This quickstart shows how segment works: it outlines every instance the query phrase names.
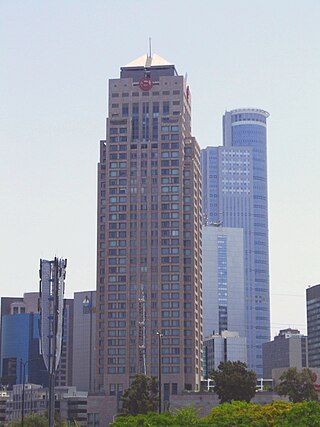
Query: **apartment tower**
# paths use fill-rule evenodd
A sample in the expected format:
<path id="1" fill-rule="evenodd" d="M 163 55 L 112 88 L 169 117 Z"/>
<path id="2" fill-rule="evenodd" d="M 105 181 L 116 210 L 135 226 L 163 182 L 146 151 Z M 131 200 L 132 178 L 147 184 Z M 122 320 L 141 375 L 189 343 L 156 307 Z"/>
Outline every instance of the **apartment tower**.
<path id="1" fill-rule="evenodd" d="M 242 228 L 244 237 L 244 265 L 246 312 L 246 332 L 248 351 L 248 364 L 250 368 L 255 370 L 258 376 L 262 376 L 263 367 L 262 358 L 262 344 L 270 340 L 269 270 L 268 229 L 267 155 L 266 133 L 267 127 L 266 121 L 269 115 L 265 110 L 245 108 L 225 112 L 223 119 L 223 146 L 217 147 L 209 147 L 201 151 L 201 165 L 203 185 L 203 209 L 204 223 L 221 224 L 225 227 Z"/>
<path id="2" fill-rule="evenodd" d="M 155 54 L 143 56 L 121 68 L 119 78 L 109 80 L 109 115 L 106 128 L 106 140 L 100 141 L 100 161 L 98 165 L 97 266 L 97 389 L 117 398 L 139 372 L 157 377 L 161 366 L 163 402 L 168 401 L 171 394 L 176 394 L 184 390 L 199 390 L 202 367 L 202 340 L 201 203 L 200 148 L 191 132 L 191 94 L 184 77 L 178 74 L 174 65 Z M 159 361 L 159 347 L 162 355 Z"/>

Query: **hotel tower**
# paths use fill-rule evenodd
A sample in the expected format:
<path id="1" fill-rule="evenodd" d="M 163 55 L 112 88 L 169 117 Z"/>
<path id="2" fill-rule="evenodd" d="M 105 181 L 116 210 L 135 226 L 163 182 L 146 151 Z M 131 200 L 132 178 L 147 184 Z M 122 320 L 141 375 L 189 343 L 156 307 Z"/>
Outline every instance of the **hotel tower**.
<path id="1" fill-rule="evenodd" d="M 109 79 L 109 115 L 106 126 L 106 139 L 100 142 L 100 161 L 98 165 L 97 268 L 97 389 L 117 398 L 129 385 L 136 374 L 141 373 L 158 377 L 161 367 L 162 402 L 169 401 L 170 395 L 179 393 L 184 390 L 199 390 L 202 367 L 202 299 L 201 230 L 202 225 L 201 202 L 200 147 L 191 133 L 191 94 L 185 78 L 178 74 L 174 65 L 155 54 L 142 56 L 125 66 L 121 67 L 119 78 Z"/>

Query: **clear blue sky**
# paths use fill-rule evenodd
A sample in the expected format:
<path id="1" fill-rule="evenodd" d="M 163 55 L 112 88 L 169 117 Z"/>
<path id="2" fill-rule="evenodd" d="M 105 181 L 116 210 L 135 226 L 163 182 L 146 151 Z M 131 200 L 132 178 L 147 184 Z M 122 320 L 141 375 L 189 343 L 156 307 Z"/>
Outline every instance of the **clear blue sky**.
<path id="1" fill-rule="evenodd" d="M 265 109 L 271 113 L 268 123 L 268 152 L 272 331 L 289 326 L 305 330 L 305 287 L 320 282 L 320 223 L 319 219 L 320 101 L 320 2 L 316 0 L 250 0 L 208 1 L 166 0 L 155 2 L 143 0 L 101 1 L 73 0 L 65 1 L 1 0 L 0 5 L 0 112 L 1 276 L 0 294 L 19 296 L 25 291 L 37 291 L 39 258 L 51 258 L 56 255 L 68 258 L 67 294 L 71 296 L 74 290 L 95 289 L 96 203 L 96 167 L 99 151 L 99 140 L 105 138 L 105 119 L 107 115 L 107 79 L 119 76 L 119 67 L 148 51 L 148 37 L 152 37 L 153 51 L 175 64 L 180 74 L 188 73 L 193 103 L 193 132 L 202 147 L 221 144 L 221 118 L 226 108 L 255 107 Z"/>

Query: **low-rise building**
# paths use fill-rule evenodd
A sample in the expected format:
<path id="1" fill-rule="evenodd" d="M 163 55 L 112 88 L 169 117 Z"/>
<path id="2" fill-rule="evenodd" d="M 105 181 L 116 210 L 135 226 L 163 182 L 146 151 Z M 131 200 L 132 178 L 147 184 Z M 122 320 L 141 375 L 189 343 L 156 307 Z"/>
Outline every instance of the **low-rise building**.
<path id="1" fill-rule="evenodd" d="M 279 331 L 279 334 L 274 339 L 274 340 L 263 344 L 263 378 L 272 378 L 272 369 L 285 368 L 295 367 L 300 369 L 308 366 L 307 359 L 307 337 L 301 334 L 299 330 L 288 328 Z"/>
<path id="2" fill-rule="evenodd" d="M 6 421 L 9 422 L 22 417 L 22 413 L 26 416 L 32 413 L 42 414 L 48 409 L 48 402 L 49 390 L 39 385 L 31 384 L 25 384 L 23 393 L 23 386 L 19 384 L 20 385 L 14 385 L 12 390 L 8 392 L 8 395 L 6 403 Z M 87 400 L 88 394 L 85 392 L 80 392 L 76 390 L 76 387 L 55 387 L 55 408 L 62 418 L 68 422 L 76 421 L 79 426 L 83 427 L 87 427 Z"/>
<path id="3" fill-rule="evenodd" d="M 8 392 L 5 390 L 0 390 L 0 425 L 1 427 L 5 425 L 6 417 L 6 408 L 8 397 Z"/>
<path id="4" fill-rule="evenodd" d="M 247 358 L 246 337 L 240 337 L 238 332 L 224 331 L 220 334 L 214 334 L 204 339 L 204 350 L 203 354 L 204 359 L 203 363 L 204 369 L 204 379 L 207 379 L 210 372 L 217 368 L 221 362 L 232 361 L 239 361 L 247 363 Z"/>

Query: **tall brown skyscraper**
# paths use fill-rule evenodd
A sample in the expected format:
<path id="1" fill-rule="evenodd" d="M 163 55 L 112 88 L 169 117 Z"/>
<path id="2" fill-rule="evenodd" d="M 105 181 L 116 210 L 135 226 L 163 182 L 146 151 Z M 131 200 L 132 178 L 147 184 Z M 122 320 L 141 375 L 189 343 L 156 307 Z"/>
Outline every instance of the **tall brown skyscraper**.
<path id="1" fill-rule="evenodd" d="M 191 98 L 190 91 L 183 76 L 178 75 L 174 65 L 155 55 L 145 55 L 121 68 L 120 78 L 109 80 L 109 116 L 107 120 L 106 140 L 100 142 L 100 161 L 98 167 L 97 311 L 97 387 L 108 395 L 119 396 L 138 372 L 157 376 L 161 365 L 163 402 L 168 401 L 171 395 L 182 391 L 199 389 L 202 367 L 202 331 L 201 198 L 200 147 L 191 133 Z M 161 360 L 158 359 L 159 341 L 161 346 Z"/>

